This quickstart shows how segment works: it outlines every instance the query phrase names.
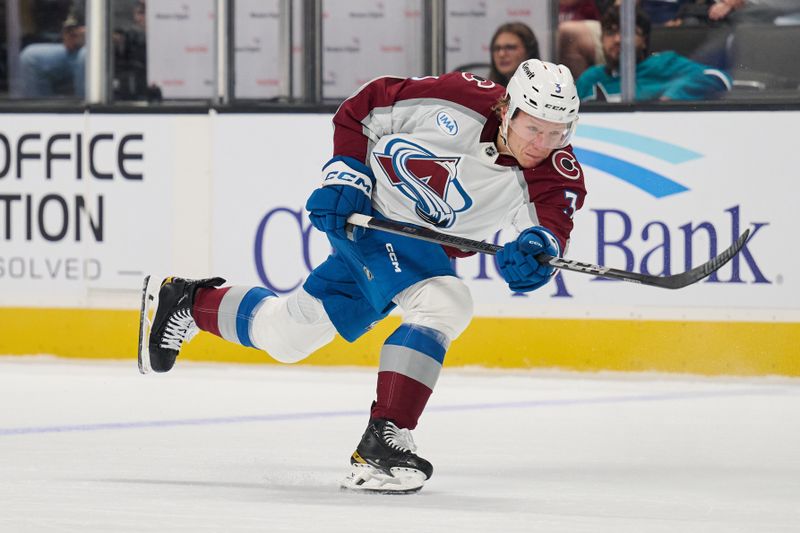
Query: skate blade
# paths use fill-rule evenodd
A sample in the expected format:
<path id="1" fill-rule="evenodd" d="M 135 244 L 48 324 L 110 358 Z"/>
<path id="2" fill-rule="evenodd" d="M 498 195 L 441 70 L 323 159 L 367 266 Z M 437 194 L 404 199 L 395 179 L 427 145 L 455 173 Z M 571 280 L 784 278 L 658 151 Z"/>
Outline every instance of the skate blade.
<path id="1" fill-rule="evenodd" d="M 419 492 L 427 478 L 425 474 L 415 469 L 395 467 L 391 469 L 392 476 L 369 465 L 355 464 L 349 476 L 342 480 L 340 485 L 342 489 L 350 491 L 377 494 L 409 494 Z"/>
<path id="2" fill-rule="evenodd" d="M 143 281 L 142 295 L 139 322 L 138 361 L 138 367 L 141 374 L 147 374 L 152 372 L 152 367 L 150 362 L 149 345 L 149 339 L 154 311 L 157 307 L 158 303 L 158 286 L 150 286 L 151 275 L 146 275 Z"/>

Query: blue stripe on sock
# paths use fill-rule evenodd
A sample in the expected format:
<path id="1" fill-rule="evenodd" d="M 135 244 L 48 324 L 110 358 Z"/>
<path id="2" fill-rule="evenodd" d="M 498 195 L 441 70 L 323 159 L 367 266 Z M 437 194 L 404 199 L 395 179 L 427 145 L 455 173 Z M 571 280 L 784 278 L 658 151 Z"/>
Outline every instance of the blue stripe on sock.
<path id="1" fill-rule="evenodd" d="M 264 299 L 276 296 L 276 294 L 270 290 L 262 287 L 254 287 L 249 290 L 242 299 L 237 310 L 236 321 L 236 330 L 239 341 L 243 346 L 254 347 L 250 339 L 249 328 L 252 318 L 253 311 Z"/>
<path id="2" fill-rule="evenodd" d="M 443 364 L 443 362 L 447 348 L 447 339 L 442 333 L 432 328 L 416 325 L 402 324 L 383 344 L 408 347 L 426 355 L 437 361 L 439 364 Z"/>

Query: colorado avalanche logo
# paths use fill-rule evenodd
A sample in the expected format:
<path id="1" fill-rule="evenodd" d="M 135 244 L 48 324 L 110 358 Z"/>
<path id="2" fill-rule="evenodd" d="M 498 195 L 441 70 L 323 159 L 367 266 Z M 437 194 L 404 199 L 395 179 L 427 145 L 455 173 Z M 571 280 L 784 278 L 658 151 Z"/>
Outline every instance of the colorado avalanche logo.
<path id="1" fill-rule="evenodd" d="M 420 218 L 438 227 L 449 228 L 455 223 L 457 213 L 462 212 L 470 208 L 473 202 L 457 179 L 457 167 L 460 157 L 439 157 L 421 146 L 403 139 L 394 139 L 387 144 L 384 153 L 372 153 L 385 173 L 391 184 L 400 190 L 402 194 L 414 202 L 415 211 Z"/>
<path id="2" fill-rule="evenodd" d="M 563 176 L 571 180 L 578 180 L 581 176 L 581 172 L 574 155 L 565 150 L 559 150 L 554 152 L 551 156 L 554 168 Z"/>

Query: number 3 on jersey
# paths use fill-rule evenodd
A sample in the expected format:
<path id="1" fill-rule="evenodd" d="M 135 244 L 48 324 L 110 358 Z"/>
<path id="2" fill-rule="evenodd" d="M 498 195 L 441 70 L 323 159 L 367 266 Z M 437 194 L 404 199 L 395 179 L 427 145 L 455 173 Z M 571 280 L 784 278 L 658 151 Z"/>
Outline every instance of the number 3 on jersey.
<path id="1" fill-rule="evenodd" d="M 565 214 L 567 214 L 570 219 L 572 219 L 577 208 L 577 202 L 578 194 L 574 192 L 569 190 L 565 190 L 564 195 L 570 206 L 563 210 Z"/>
<path id="2" fill-rule="evenodd" d="M 493 88 L 496 85 L 493 81 L 487 80 L 481 77 L 468 72 L 462 72 L 462 76 L 466 81 L 471 82 L 475 82 L 480 88 L 489 89 Z"/>

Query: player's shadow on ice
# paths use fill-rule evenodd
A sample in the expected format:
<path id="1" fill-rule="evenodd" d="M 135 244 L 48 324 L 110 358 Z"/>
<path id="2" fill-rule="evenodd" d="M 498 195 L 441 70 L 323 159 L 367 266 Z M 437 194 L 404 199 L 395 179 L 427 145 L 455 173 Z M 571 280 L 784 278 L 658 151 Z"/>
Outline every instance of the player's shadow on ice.
<path id="1" fill-rule="evenodd" d="M 321 483 L 319 472 L 314 475 L 292 475 L 288 474 L 265 479 L 261 482 L 228 482 L 224 481 L 109 478 L 88 480 L 94 482 L 133 485 L 154 485 L 163 486 L 230 489 L 241 489 L 269 494 L 269 500 L 273 503 L 283 502 L 294 505 L 315 505 L 326 504 L 363 506 L 364 498 L 373 499 L 390 498 L 404 501 L 413 507 L 424 507 L 459 510 L 484 508 L 488 505 L 495 510 L 519 511 L 531 504 L 530 498 L 511 498 L 507 496 L 495 498 L 484 495 L 471 496 L 462 492 L 454 493 L 426 488 L 419 493 L 411 495 L 389 495 L 363 494 L 341 489 L 333 477 L 326 475 L 325 481 Z"/>
<path id="2" fill-rule="evenodd" d="M 88 481 L 106 483 L 143 485 L 157 485 L 183 487 L 207 487 L 264 490 L 266 485 L 262 483 L 229 482 L 194 480 L 166 480 L 144 479 L 106 478 L 104 479 L 93 479 Z"/>

